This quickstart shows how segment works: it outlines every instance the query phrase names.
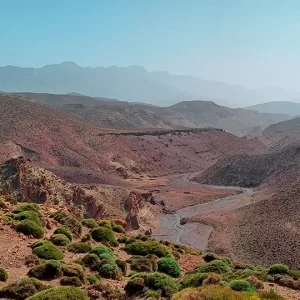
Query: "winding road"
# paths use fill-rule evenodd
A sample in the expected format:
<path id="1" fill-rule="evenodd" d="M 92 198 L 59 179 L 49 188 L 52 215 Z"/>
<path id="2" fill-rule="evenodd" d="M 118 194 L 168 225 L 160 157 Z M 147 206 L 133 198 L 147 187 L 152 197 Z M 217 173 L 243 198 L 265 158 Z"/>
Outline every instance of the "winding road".
<path id="1" fill-rule="evenodd" d="M 247 188 L 239 188 L 239 193 L 235 195 L 217 199 L 207 202 L 186 207 L 178 210 L 171 214 L 162 215 L 160 219 L 160 226 L 154 234 L 154 236 L 160 239 L 167 239 L 172 240 L 178 243 L 186 244 L 197 249 L 204 250 L 207 248 L 208 241 L 213 229 L 211 226 L 201 223 L 196 222 L 183 225 L 179 224 L 182 218 L 191 218 L 197 216 L 205 215 L 218 212 L 224 212 L 234 210 L 254 202 L 252 195 L 253 193 L 253 189 Z M 190 180 L 190 178 L 195 174 L 184 174 L 173 179 L 177 182 L 182 182 L 190 184 L 196 184 L 200 186 L 204 186 L 219 189 L 236 189 L 238 187 L 202 185 Z"/>

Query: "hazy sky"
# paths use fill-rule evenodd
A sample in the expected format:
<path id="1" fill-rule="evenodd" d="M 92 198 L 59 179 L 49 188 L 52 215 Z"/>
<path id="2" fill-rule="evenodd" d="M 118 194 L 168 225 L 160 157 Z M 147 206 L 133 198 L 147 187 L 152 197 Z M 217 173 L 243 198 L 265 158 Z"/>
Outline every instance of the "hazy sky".
<path id="1" fill-rule="evenodd" d="M 0 65 L 14 65 L 39 67 L 44 65 L 66 61 L 73 61 L 82 66 L 141 65 L 150 70 L 164 70 L 172 73 L 197 75 L 202 78 L 240 84 L 250 87 L 261 87 L 270 85 L 279 86 L 300 91 L 299 81 L 300 75 L 300 0 L 115 0 L 0 0 Z"/>

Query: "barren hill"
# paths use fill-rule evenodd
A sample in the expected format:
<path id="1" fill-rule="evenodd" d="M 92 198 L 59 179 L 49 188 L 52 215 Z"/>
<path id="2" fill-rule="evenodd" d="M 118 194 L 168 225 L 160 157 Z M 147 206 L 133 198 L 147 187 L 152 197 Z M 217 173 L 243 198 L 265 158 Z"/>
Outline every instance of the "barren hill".
<path id="1" fill-rule="evenodd" d="M 282 132 L 299 131 L 300 129 L 300 119 L 299 117 L 297 118 L 293 118 L 293 119 L 280 122 L 269 125 L 268 127 L 264 129 L 263 134 L 263 135 L 267 135 L 276 132 Z"/>
<path id="2" fill-rule="evenodd" d="M 260 113 L 244 109 L 234 109 L 218 105 L 213 102 L 207 101 L 184 101 L 169 107 L 174 110 L 199 127 L 210 126 L 223 129 L 239 136 L 250 135 L 260 135 L 263 129 L 271 124 L 291 118 L 288 115 L 280 114 Z"/>
<path id="3" fill-rule="evenodd" d="M 184 128 L 210 127 L 219 128 L 239 136 L 250 135 L 254 136 L 259 135 L 266 126 L 280 121 L 289 119 L 289 116 L 278 114 L 265 114 L 243 109 L 233 109 L 215 104 L 214 102 L 206 101 L 187 101 L 181 102 L 170 107 L 161 107 L 102 98 L 95 98 L 79 95 L 61 95 L 45 94 L 23 93 L 15 94 L 36 102 L 49 105 L 58 110 L 78 117 L 92 123 L 105 127 L 122 129 L 145 128 L 179 129 Z"/>

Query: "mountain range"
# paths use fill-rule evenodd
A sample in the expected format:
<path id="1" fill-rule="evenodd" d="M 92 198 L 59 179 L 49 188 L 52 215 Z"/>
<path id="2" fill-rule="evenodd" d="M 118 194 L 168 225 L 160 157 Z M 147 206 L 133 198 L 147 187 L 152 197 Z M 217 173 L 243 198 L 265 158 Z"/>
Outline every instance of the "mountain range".
<path id="1" fill-rule="evenodd" d="M 106 68 L 102 67 L 90 68 L 92 67 L 81 67 L 73 62 L 64 62 L 59 64 L 49 65 L 39 68 L 26 68 L 11 66 L 0 67 L 0 90 L 7 92 L 24 92 L 47 93 L 58 94 L 77 93 L 95 97 L 101 97 L 117 99 L 134 102 L 140 102 L 164 106 L 175 104 L 176 102 L 200 99 L 208 101 L 213 101 L 221 105 L 236 107 L 243 107 L 259 103 L 273 101 L 295 101 L 300 98 L 300 93 L 295 92 L 273 87 L 252 90 L 238 85 L 232 85 L 214 81 L 204 80 L 194 76 L 177 75 L 173 75 L 166 72 L 149 72 L 144 68 L 139 66 L 119 67 L 114 66 Z"/>

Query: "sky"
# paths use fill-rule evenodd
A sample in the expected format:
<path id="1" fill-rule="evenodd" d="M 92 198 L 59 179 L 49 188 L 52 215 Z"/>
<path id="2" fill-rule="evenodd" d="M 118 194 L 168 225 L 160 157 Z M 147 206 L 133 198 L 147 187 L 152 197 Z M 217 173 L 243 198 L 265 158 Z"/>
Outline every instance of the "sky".
<path id="1" fill-rule="evenodd" d="M 86 0 L 0 0 L 0 65 L 10 65 L 36 67 L 72 60 L 81 66 L 118 66 L 141 65 L 150 71 L 157 70 L 167 71 L 171 73 L 194 75 L 204 79 L 213 80 L 242 85 L 251 88 L 259 88 L 269 86 L 276 86 L 300 92 L 299 80 L 300 76 L 300 1 L 296 0 Z"/>

